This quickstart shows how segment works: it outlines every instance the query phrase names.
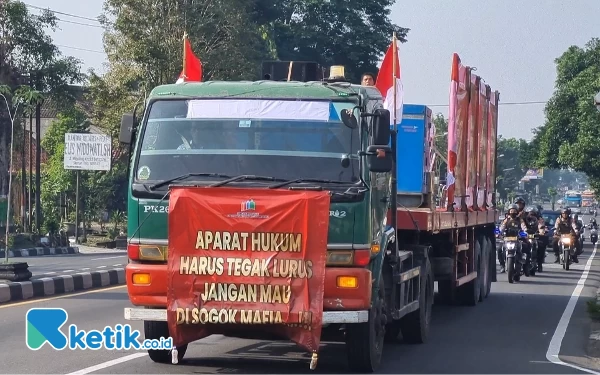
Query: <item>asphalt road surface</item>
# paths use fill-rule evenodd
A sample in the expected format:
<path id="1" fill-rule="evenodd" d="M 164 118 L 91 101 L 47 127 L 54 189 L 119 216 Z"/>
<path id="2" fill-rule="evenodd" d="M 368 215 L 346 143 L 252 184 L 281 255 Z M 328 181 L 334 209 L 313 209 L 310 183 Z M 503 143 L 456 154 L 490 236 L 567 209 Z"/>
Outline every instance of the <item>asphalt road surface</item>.
<path id="1" fill-rule="evenodd" d="M 457 307 L 435 306 L 429 343 L 419 345 L 386 344 L 383 363 L 379 373 L 524 373 L 553 374 L 586 373 L 580 369 L 553 363 L 547 358 L 589 368 L 596 366 L 596 371 L 600 371 L 600 365 L 585 357 L 585 351 L 590 325 L 584 303 L 594 295 L 600 280 L 600 255 L 590 259 L 595 250 L 588 244 L 578 263 L 568 272 L 552 264 L 547 264 L 543 273 L 515 284 L 508 284 L 505 274 L 499 274 L 488 299 L 475 307 Z M 102 329 L 106 326 L 127 323 L 123 317 L 123 309 L 130 306 L 125 287 L 119 286 L 113 288 L 44 300 L 30 301 L 0 307 L 0 338 L 0 361 L 3 373 L 117 374 L 268 373 L 309 373 L 309 356 L 292 344 L 228 338 L 216 335 L 191 344 L 184 360 L 178 365 L 162 365 L 153 363 L 144 352 L 97 350 L 67 350 L 56 352 L 47 345 L 34 353 L 25 346 L 25 313 L 31 307 L 63 307 L 69 312 L 69 320 L 65 326 L 75 323 L 79 329 Z M 316 373 L 348 373 L 343 344 L 325 344 L 321 352 Z M 118 264 L 124 261 L 105 258 L 104 262 Z M 142 329 L 142 322 L 133 322 L 133 328 Z M 552 356 L 560 350 L 560 360 Z M 91 259 L 86 265 L 94 264 Z"/>
<path id="2" fill-rule="evenodd" d="M 109 253 L 107 254 L 97 253 L 95 254 L 82 254 L 66 255 L 46 256 L 19 258 L 20 261 L 26 261 L 29 266 L 29 270 L 33 273 L 33 278 L 50 277 L 61 275 L 75 274 L 81 272 L 89 272 L 119 268 L 124 268 L 127 263 L 127 257 L 126 253 Z"/>

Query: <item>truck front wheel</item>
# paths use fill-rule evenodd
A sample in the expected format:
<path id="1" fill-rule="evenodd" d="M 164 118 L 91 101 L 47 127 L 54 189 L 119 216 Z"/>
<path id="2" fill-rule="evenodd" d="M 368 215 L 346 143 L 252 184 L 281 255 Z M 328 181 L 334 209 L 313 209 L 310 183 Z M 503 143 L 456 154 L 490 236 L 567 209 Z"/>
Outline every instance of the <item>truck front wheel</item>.
<path id="1" fill-rule="evenodd" d="M 145 339 L 153 339 L 160 340 L 160 338 L 166 338 L 170 337 L 168 326 L 167 322 L 159 321 L 144 321 L 144 329 Z M 171 350 L 162 350 L 150 349 L 148 352 L 149 356 L 154 362 L 161 363 L 171 363 L 172 359 L 171 354 Z M 178 352 L 178 360 L 181 361 L 186 353 L 187 348 L 187 344 L 177 348 Z"/>
<path id="2" fill-rule="evenodd" d="M 381 363 L 385 334 L 385 328 L 387 321 L 387 308 L 385 298 L 385 286 L 383 281 L 383 277 L 380 277 L 379 288 L 376 298 L 374 298 L 369 313 L 369 318 L 368 322 L 355 324 L 350 324 L 346 325 L 346 345 L 350 370 L 369 373 L 375 372 Z"/>

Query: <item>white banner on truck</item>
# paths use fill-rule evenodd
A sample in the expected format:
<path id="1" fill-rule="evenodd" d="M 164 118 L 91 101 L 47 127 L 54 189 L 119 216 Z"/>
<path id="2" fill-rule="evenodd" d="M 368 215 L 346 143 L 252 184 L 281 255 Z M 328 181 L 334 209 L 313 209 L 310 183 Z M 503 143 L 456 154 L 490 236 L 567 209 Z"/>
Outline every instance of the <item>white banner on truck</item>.
<path id="1" fill-rule="evenodd" d="M 187 118 L 192 119 L 245 119 L 278 120 L 321 121 L 330 121 L 330 102 L 326 101 L 271 100 L 257 99 L 253 100 L 243 99 L 208 99 L 204 100 L 189 100 Z"/>
<path id="2" fill-rule="evenodd" d="M 93 170 L 108 171 L 111 169 L 112 149 L 111 137 L 107 135 L 74 133 L 65 133 L 64 168 L 71 170 Z"/>

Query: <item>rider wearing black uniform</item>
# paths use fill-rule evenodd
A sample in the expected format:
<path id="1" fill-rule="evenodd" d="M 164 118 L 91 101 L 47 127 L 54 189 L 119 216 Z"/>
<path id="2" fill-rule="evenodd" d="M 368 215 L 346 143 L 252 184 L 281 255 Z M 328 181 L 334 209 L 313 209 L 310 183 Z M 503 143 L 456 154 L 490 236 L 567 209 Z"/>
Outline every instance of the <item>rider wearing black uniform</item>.
<path id="1" fill-rule="evenodd" d="M 533 260 L 532 258 L 532 262 L 537 262 L 538 270 L 541 270 L 541 265 L 544 261 L 545 249 L 545 244 L 541 240 L 544 236 L 546 227 L 544 221 L 541 217 L 538 210 L 536 206 L 529 206 L 524 210 L 527 214 L 525 221 L 527 228 L 527 234 L 540 234 L 540 239 L 537 254 L 537 259 Z"/>
<path id="2" fill-rule="evenodd" d="M 517 204 L 513 204 L 509 207 L 506 218 L 502 222 L 499 229 L 503 235 L 505 231 L 518 234 L 519 231 L 527 231 L 527 226 L 523 218 L 519 217 L 519 210 Z M 497 251 L 498 253 L 498 259 L 501 266 L 501 273 L 506 272 L 505 265 L 505 260 L 502 253 L 502 247 L 500 246 Z"/>
<path id="3" fill-rule="evenodd" d="M 577 231 L 576 251 L 576 255 L 580 255 L 583 251 L 583 248 L 582 243 L 580 240 L 584 230 L 584 226 L 582 222 L 579 219 L 578 213 L 573 215 L 573 220 L 577 228 L 578 232 Z"/>
<path id="4" fill-rule="evenodd" d="M 571 210 L 568 208 L 563 208 L 561 212 L 561 216 L 558 217 L 555 223 L 555 227 L 553 243 L 553 248 L 555 256 L 555 263 L 560 263 L 560 253 L 559 243 L 561 234 L 571 234 L 575 236 L 577 232 L 577 227 L 575 223 L 571 217 L 570 218 Z M 573 262 L 577 263 L 578 261 L 576 255 L 573 255 Z"/>
<path id="5" fill-rule="evenodd" d="M 591 229 L 596 229 L 597 231 L 598 227 L 598 226 L 595 218 L 591 217 L 593 218 L 590 218 L 589 227 Z"/>
<path id="6" fill-rule="evenodd" d="M 526 215 L 525 210 L 526 201 L 521 197 L 519 197 L 515 199 L 514 204 L 517 205 L 518 209 L 518 216 L 523 219 L 525 219 Z"/>

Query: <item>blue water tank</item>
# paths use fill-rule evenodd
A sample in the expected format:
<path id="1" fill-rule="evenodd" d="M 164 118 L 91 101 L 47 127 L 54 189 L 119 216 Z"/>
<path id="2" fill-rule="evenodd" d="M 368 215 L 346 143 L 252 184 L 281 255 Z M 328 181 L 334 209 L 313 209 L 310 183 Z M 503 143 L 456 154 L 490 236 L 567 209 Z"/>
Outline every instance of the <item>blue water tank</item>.
<path id="1" fill-rule="evenodd" d="M 402 121 L 397 127 L 398 132 L 397 137 L 397 190 L 399 194 L 423 194 L 427 192 L 426 165 L 426 150 L 428 150 L 426 145 L 427 133 L 430 128 L 432 121 L 431 109 L 424 105 L 410 104 L 404 104 Z"/>

